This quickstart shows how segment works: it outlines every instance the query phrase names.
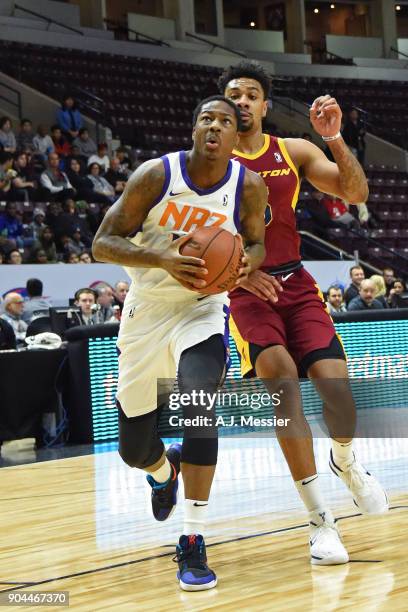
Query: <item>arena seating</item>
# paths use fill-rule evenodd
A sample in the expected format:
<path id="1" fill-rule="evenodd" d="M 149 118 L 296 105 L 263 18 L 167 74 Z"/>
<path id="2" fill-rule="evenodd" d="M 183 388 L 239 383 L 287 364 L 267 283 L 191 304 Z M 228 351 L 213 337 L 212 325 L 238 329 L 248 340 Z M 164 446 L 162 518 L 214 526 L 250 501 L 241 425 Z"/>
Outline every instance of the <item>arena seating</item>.
<path id="1" fill-rule="evenodd" d="M 294 77 L 288 78 L 283 76 L 274 80 L 274 95 L 285 96 L 311 104 L 317 96 L 328 93 L 336 97 L 343 108 L 350 108 L 356 106 L 366 112 L 365 119 L 371 132 L 386 140 L 394 143 L 401 147 L 406 149 L 406 137 L 408 126 L 408 113 L 405 102 L 408 95 L 408 81 L 387 81 L 356 79 L 305 77 Z"/>
<path id="2" fill-rule="evenodd" d="M 95 103 L 96 118 L 104 117 L 104 123 L 110 126 L 115 136 L 132 145 L 143 159 L 165 152 L 188 147 L 191 141 L 191 112 L 197 102 L 203 97 L 217 92 L 216 83 L 219 72 L 218 68 L 78 50 L 28 44 L 0 41 L 0 69 L 18 79 L 57 99 L 61 98 L 64 93 L 80 87 L 104 100 L 104 108 Z M 274 94 L 288 96 L 310 102 L 318 95 L 329 91 L 335 95 L 343 106 L 358 105 L 371 113 L 370 117 L 375 123 L 373 131 L 396 142 L 402 138 L 408 124 L 408 114 L 405 110 L 404 100 L 408 93 L 408 83 L 353 80 L 349 79 L 291 78 L 274 79 Z M 395 167 L 368 166 L 366 170 L 370 186 L 369 207 L 378 223 L 378 229 L 372 229 L 369 236 L 375 243 L 351 235 L 341 228 L 330 230 L 330 238 L 339 246 L 349 252 L 357 247 L 363 256 L 380 266 L 394 256 L 385 247 L 395 249 L 397 254 L 408 256 L 408 221 L 406 215 L 408 176 Z M 311 194 L 304 184 L 299 198 L 307 201 Z M 386 135 L 382 127 L 386 120 L 388 126 Z"/>

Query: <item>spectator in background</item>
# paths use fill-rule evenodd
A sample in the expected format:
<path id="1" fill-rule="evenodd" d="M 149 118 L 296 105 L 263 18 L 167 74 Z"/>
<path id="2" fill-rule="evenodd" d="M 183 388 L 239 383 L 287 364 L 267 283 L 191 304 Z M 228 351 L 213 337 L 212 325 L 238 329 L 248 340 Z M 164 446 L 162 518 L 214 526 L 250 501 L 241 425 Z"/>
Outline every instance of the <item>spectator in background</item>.
<path id="1" fill-rule="evenodd" d="M 107 181 L 105 177 L 101 176 L 101 167 L 98 163 L 94 162 L 88 165 L 88 169 L 87 182 L 94 195 L 93 201 L 109 203 L 112 204 L 116 199 L 114 187 Z"/>
<path id="2" fill-rule="evenodd" d="M 12 153 L 5 151 L 0 151 L 0 199 L 4 201 L 10 199 L 10 193 L 12 182 L 12 180 L 15 176 L 15 172 L 12 168 L 13 162 L 13 157 Z"/>
<path id="3" fill-rule="evenodd" d="M 371 309 L 382 309 L 384 308 L 380 301 L 374 298 L 375 292 L 375 286 L 374 282 L 370 279 L 363 279 L 360 284 L 359 295 L 353 298 L 349 303 L 347 307 L 347 311 L 355 311 Z"/>
<path id="4" fill-rule="evenodd" d="M 51 135 L 54 147 L 54 152 L 60 156 L 60 157 L 64 158 L 70 155 L 71 151 L 71 147 L 69 142 L 65 139 L 59 126 L 54 124 L 51 128 Z"/>
<path id="5" fill-rule="evenodd" d="M 366 142 L 365 141 L 365 136 L 366 132 L 364 124 L 360 117 L 359 113 L 354 107 L 349 113 L 342 132 L 343 139 L 349 147 L 354 156 L 358 158 L 359 163 L 364 166 Z"/>
<path id="6" fill-rule="evenodd" d="M 330 314 L 338 314 L 342 312 L 346 312 L 346 307 L 343 301 L 343 293 L 341 287 L 335 285 L 331 285 L 327 291 L 327 300 L 326 304 Z"/>
<path id="7" fill-rule="evenodd" d="M 72 327 L 88 325 L 94 325 L 97 323 L 97 319 L 94 313 L 95 309 L 96 300 L 98 296 L 97 292 L 95 290 L 88 288 L 82 288 L 77 291 L 75 295 L 75 305 L 80 309 L 80 313 L 74 312 L 71 314 L 71 318 L 67 316 L 67 327 L 71 328 Z"/>
<path id="8" fill-rule="evenodd" d="M 111 322 L 118 320 L 115 315 L 113 306 L 114 298 L 114 294 L 112 289 L 109 285 L 105 285 L 98 287 L 98 294 L 97 303 L 100 307 L 98 314 L 98 318 L 100 323 Z"/>
<path id="9" fill-rule="evenodd" d="M 64 201 L 65 199 L 74 197 L 76 193 L 66 174 L 59 169 L 59 157 L 57 153 L 50 153 L 48 157 L 48 167 L 41 175 L 41 183 L 47 193 L 47 197 L 53 200 Z"/>
<path id="10" fill-rule="evenodd" d="M 84 264 L 92 264 L 93 262 L 90 254 L 86 251 L 83 251 L 79 257 L 79 263 Z"/>
<path id="11" fill-rule="evenodd" d="M 81 231 L 80 227 L 76 227 L 70 236 L 65 248 L 71 252 L 75 253 L 79 256 L 85 250 L 86 246 L 82 240 Z"/>
<path id="12" fill-rule="evenodd" d="M 15 153 L 16 149 L 16 139 L 14 134 L 12 130 L 12 125 L 11 121 L 9 117 L 4 116 L 0 118 L 0 144 L 5 152 L 11 153 Z"/>
<path id="13" fill-rule="evenodd" d="M 20 123 L 20 129 L 19 133 L 17 137 L 17 150 L 21 152 L 25 152 L 28 150 L 34 153 L 35 147 L 33 142 L 34 138 L 34 135 L 32 126 L 32 122 L 27 118 L 23 118 Z"/>
<path id="14" fill-rule="evenodd" d="M 17 201 L 30 201 L 37 200 L 37 188 L 38 186 L 36 181 L 30 174 L 27 161 L 27 157 L 25 153 L 19 153 L 15 160 L 13 168 L 16 172 L 16 176 L 12 181 L 11 197 Z"/>
<path id="15" fill-rule="evenodd" d="M 22 256 L 19 250 L 17 249 L 13 249 L 8 253 L 7 258 L 7 264 L 12 265 L 21 265 L 23 262 Z"/>
<path id="16" fill-rule="evenodd" d="M 17 206 L 15 202 L 7 202 L 4 215 L 0 216 L 0 236 L 7 245 L 12 248 L 24 248 L 23 227 L 18 215 Z"/>
<path id="17" fill-rule="evenodd" d="M 15 334 L 13 328 L 8 321 L 0 317 L 0 350 L 16 350 L 17 346 L 16 345 L 16 341 Z"/>
<path id="18" fill-rule="evenodd" d="M 405 282 L 400 278 L 395 278 L 388 299 L 389 304 L 391 308 L 408 308 L 408 301 L 407 297 L 403 297 L 407 290 Z"/>
<path id="19" fill-rule="evenodd" d="M 66 173 L 70 182 L 76 190 L 78 198 L 88 200 L 89 194 L 89 187 L 87 184 L 85 173 L 83 172 L 82 167 L 80 161 L 77 157 L 70 157 Z"/>
<path id="20" fill-rule="evenodd" d="M 63 100 L 61 107 L 57 112 L 57 116 L 56 117 L 58 125 L 70 143 L 78 136 L 80 130 L 83 126 L 83 120 L 81 114 L 77 108 L 74 98 L 70 95 L 66 95 Z"/>
<path id="21" fill-rule="evenodd" d="M 390 294 L 390 292 L 393 287 L 394 282 L 395 278 L 395 274 L 393 269 L 389 267 L 387 267 L 383 269 L 383 276 L 386 288 L 386 290 L 387 298 Z"/>
<path id="22" fill-rule="evenodd" d="M 78 264 L 79 262 L 79 258 L 77 254 L 73 252 L 66 252 L 64 256 L 64 262 L 68 264 Z"/>
<path id="23" fill-rule="evenodd" d="M 5 259 L 5 255 L 3 251 L 0 248 L 0 265 L 4 264 Z M 1 300 L 0 298 L 0 302 L 1 304 Z"/>
<path id="24" fill-rule="evenodd" d="M 30 264 L 31 263 L 36 264 L 46 264 L 48 263 L 47 256 L 44 250 L 44 249 L 39 248 L 41 249 L 36 249 L 32 251 Z"/>
<path id="25" fill-rule="evenodd" d="M 49 154 L 55 152 L 54 142 L 48 134 L 48 128 L 43 124 L 38 125 L 37 133 L 33 139 L 34 152 L 39 154 L 45 159 L 47 159 Z"/>
<path id="26" fill-rule="evenodd" d="M 108 148 L 106 143 L 99 143 L 97 149 L 97 153 L 91 156 L 88 160 L 88 169 L 91 164 L 96 163 L 102 168 L 103 172 L 106 172 L 109 168 L 110 162 L 108 154 Z"/>
<path id="27" fill-rule="evenodd" d="M 42 316 L 49 316 L 49 309 L 52 305 L 50 301 L 43 297 L 43 283 L 38 278 L 30 278 L 26 284 L 27 299 L 24 305 L 24 311 L 22 315 L 23 320 L 27 323 L 29 323 L 35 318 Z"/>
<path id="28" fill-rule="evenodd" d="M 97 154 L 97 147 L 93 139 L 89 136 L 89 132 L 87 128 L 81 128 L 79 131 L 78 136 L 73 140 L 72 145 L 78 148 L 78 151 L 80 155 L 88 159 L 92 155 Z"/>
<path id="29" fill-rule="evenodd" d="M 33 254 L 40 250 L 44 252 L 46 259 L 45 263 L 57 263 L 58 261 L 56 246 L 54 239 L 54 234 L 51 228 L 45 225 L 40 232 L 38 238 L 33 246 Z"/>
<path id="30" fill-rule="evenodd" d="M 72 198 L 68 198 L 63 205 L 63 211 L 54 221 L 53 229 L 57 242 L 57 246 L 60 245 L 62 236 L 71 236 L 77 227 L 80 228 L 82 239 L 84 242 L 86 247 L 90 247 L 92 242 L 92 235 L 89 229 L 89 226 L 86 220 L 80 217 L 77 212 L 77 207 L 75 202 Z"/>
<path id="31" fill-rule="evenodd" d="M 374 297 L 382 304 L 383 308 L 388 308 L 388 303 L 386 297 L 386 288 L 383 276 L 379 275 L 371 275 L 370 280 L 374 283 L 375 289 Z"/>
<path id="32" fill-rule="evenodd" d="M 46 214 L 42 208 L 36 207 L 33 211 L 33 220 L 28 226 L 28 233 L 34 240 L 38 240 L 43 229 L 48 226 L 44 222 Z"/>
<path id="33" fill-rule="evenodd" d="M 349 211 L 348 205 L 339 198 L 326 194 L 325 193 L 322 202 L 326 209 L 330 217 L 331 221 L 336 223 L 340 223 L 348 228 L 353 228 L 357 229 L 359 226 L 359 222 Z"/>
<path id="34" fill-rule="evenodd" d="M 123 175 L 124 173 L 128 179 L 132 172 L 132 164 L 130 159 L 128 155 L 127 149 L 123 147 L 119 147 L 116 151 L 115 155 L 119 160 L 120 164 L 119 166 L 119 170 Z"/>
<path id="35" fill-rule="evenodd" d="M 118 305 L 121 313 L 122 311 L 126 296 L 129 291 L 129 284 L 126 280 L 121 280 L 116 283 L 114 289 L 114 294 L 115 300 L 114 304 Z"/>
<path id="36" fill-rule="evenodd" d="M 120 162 L 118 158 L 115 157 L 110 160 L 110 168 L 106 173 L 104 178 L 111 184 L 114 189 L 116 195 L 119 196 L 124 190 L 127 180 L 127 175 L 120 171 Z"/>
<path id="37" fill-rule="evenodd" d="M 362 281 L 365 277 L 364 271 L 361 267 L 357 265 L 350 268 L 351 283 L 344 293 L 344 300 L 347 308 L 350 301 L 354 298 L 359 295 L 360 286 Z"/>
<path id="38" fill-rule="evenodd" d="M 22 345 L 26 336 L 27 324 L 22 317 L 24 310 L 24 299 L 18 292 L 10 292 L 5 296 L 4 303 L 4 313 L 0 316 L 12 326 L 16 339 L 18 345 Z"/>

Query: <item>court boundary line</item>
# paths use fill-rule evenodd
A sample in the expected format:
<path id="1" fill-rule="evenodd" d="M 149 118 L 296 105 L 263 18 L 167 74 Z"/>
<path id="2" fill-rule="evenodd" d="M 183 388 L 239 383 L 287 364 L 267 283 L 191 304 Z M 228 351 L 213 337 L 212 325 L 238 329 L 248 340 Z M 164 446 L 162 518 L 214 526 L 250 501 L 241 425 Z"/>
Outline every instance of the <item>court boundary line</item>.
<path id="1" fill-rule="evenodd" d="M 6 593 L 28 587 L 37 586 L 53 582 L 82 576 L 115 569 L 148 561 L 154 560 L 172 555 L 174 556 L 174 552 L 164 552 L 159 554 L 134 560 L 119 563 L 65 575 L 34 582 L 30 582 L 24 581 L 12 583 L 0 581 L 0 584 L 16 584 L 20 585 L 9 589 L 0 589 L 0 593 Z M 274 530 L 241 536 L 208 544 L 207 548 L 240 541 L 257 537 L 261 537 L 303 528 L 308 526 L 308 522 L 303 524 L 278 529 Z M 356 559 L 348 562 L 371 563 L 379 563 L 383 561 L 379 560 L 360 560 Z M 356 517 L 363 515 L 359 513 L 338 517 L 338 521 Z M 408 505 L 391 506 L 388 510 L 403 509 L 408 509 Z"/>

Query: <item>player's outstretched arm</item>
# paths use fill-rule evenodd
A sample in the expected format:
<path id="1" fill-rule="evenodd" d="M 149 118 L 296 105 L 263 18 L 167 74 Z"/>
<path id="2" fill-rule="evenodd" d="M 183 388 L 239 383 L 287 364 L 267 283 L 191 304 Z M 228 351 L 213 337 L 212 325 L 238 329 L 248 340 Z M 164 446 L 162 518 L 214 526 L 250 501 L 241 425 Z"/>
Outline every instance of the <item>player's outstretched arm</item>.
<path id="1" fill-rule="evenodd" d="M 204 261 L 198 258 L 182 256 L 179 252 L 179 247 L 191 237 L 187 235 L 174 241 L 164 250 L 150 249 L 132 244 L 127 237 L 134 233 L 137 228 L 141 227 L 153 203 L 160 195 L 164 186 L 165 176 L 164 164 L 159 158 L 142 164 L 131 176 L 122 195 L 109 210 L 105 216 L 95 236 L 92 247 L 93 256 L 98 261 L 113 263 L 131 267 L 160 268 L 164 269 L 175 278 L 191 284 L 198 289 L 206 285 L 205 281 L 197 278 L 197 274 L 202 277 L 206 274 Z"/>
<path id="2" fill-rule="evenodd" d="M 336 100 L 327 94 L 318 98 L 314 101 L 310 109 L 310 120 L 315 131 L 324 138 L 335 139 L 326 141 L 336 163 L 331 162 L 319 148 L 312 143 L 301 139 L 290 139 L 284 140 L 289 152 L 296 161 L 304 177 L 322 192 L 332 194 L 352 204 L 364 203 L 368 197 L 368 183 L 363 169 L 346 144 L 340 134 L 342 112 Z"/>

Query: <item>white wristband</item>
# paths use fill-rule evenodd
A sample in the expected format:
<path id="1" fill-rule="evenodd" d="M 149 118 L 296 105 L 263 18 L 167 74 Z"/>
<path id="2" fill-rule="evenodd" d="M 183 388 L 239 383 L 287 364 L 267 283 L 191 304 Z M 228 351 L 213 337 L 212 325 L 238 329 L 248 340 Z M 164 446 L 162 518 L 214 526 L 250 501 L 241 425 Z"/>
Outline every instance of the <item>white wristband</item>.
<path id="1" fill-rule="evenodd" d="M 323 141 L 328 142 L 336 140 L 340 138 L 341 137 L 341 133 L 339 131 L 336 135 L 332 136 L 330 136 L 326 137 L 322 136 Z"/>

